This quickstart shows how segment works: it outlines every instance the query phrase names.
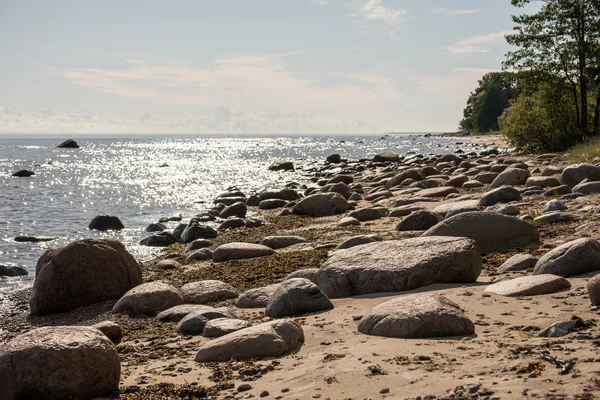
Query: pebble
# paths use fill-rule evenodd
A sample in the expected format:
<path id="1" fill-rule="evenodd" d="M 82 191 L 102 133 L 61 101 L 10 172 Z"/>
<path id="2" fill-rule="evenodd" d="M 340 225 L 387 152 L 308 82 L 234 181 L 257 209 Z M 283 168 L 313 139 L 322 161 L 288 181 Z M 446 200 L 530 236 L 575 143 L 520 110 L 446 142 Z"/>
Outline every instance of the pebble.
<path id="1" fill-rule="evenodd" d="M 238 392 L 242 392 L 247 391 L 252 389 L 251 385 L 247 384 L 241 384 L 237 389 Z"/>

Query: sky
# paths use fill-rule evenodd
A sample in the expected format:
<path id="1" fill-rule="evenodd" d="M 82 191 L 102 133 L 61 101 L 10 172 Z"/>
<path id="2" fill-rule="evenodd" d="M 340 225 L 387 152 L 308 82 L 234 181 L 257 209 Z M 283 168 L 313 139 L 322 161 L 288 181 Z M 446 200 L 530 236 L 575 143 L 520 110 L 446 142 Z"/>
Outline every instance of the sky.
<path id="1" fill-rule="evenodd" d="M 528 11 L 510 6 L 510 0 L 170 0 L 100 0 L 0 0 L 0 133 L 67 133 L 88 134 L 153 133 L 176 134 L 199 133 L 327 133 L 445 132 L 456 131 L 466 100 L 484 73 L 499 70 L 508 48 L 503 36 L 512 29 L 511 15 Z"/>

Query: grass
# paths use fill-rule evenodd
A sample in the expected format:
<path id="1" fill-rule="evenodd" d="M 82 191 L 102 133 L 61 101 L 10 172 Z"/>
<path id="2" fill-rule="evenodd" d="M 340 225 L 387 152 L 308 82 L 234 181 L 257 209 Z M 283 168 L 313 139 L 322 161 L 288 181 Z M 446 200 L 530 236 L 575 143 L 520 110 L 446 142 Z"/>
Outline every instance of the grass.
<path id="1" fill-rule="evenodd" d="M 600 157 L 600 138 L 594 137 L 583 143 L 576 145 L 569 149 L 565 157 L 568 161 L 577 162 L 589 162 L 593 161 L 596 157 Z"/>

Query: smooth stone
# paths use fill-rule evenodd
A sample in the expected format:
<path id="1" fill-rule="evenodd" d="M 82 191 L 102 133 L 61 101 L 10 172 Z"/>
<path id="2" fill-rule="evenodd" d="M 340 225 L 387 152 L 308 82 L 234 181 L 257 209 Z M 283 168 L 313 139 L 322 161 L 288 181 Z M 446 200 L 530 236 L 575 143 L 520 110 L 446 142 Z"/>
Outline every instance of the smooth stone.
<path id="1" fill-rule="evenodd" d="M 195 361 L 200 362 L 210 362 L 236 360 L 258 359 L 282 356 L 291 352 L 296 352 L 304 341 L 304 334 L 301 326 L 291 320 L 276 320 L 240 330 L 213 340 L 203 345 L 196 354 Z"/>
<path id="2" fill-rule="evenodd" d="M 330 300 L 325 295 L 312 281 L 302 278 L 293 278 L 282 282 L 270 298 L 267 304 L 265 312 L 265 316 L 273 318 L 281 318 L 291 316 L 296 316 L 326 310 L 333 309 L 334 307 Z"/>
<path id="3" fill-rule="evenodd" d="M 89 224 L 87 229 L 94 230 L 104 231 L 111 230 L 121 230 L 125 228 L 119 217 L 115 215 L 106 214 L 102 214 L 93 218 Z"/>
<path id="4" fill-rule="evenodd" d="M 8 265 L 0 265 L 0 276 L 12 277 L 29 275 L 28 274 L 27 270 L 23 268 L 18 266 Z"/>
<path id="5" fill-rule="evenodd" d="M 240 228 L 245 226 L 245 221 L 241 218 L 231 218 L 218 225 L 220 226 L 216 229 L 219 231 L 224 231 L 224 230 Z"/>
<path id="6" fill-rule="evenodd" d="M 288 202 L 287 200 L 277 199 L 268 199 L 261 201 L 258 205 L 259 209 L 268 210 L 280 208 L 284 207 Z"/>
<path id="7" fill-rule="evenodd" d="M 481 273 L 482 263 L 479 250 L 474 241 L 465 238 L 432 236 L 400 240 L 376 242 L 334 252 L 319 269 L 319 287 L 330 298 L 350 297 L 364 294 L 410 290 L 435 283 L 473 283 Z"/>
<path id="8" fill-rule="evenodd" d="M 219 215 L 219 218 L 226 219 L 231 217 L 244 218 L 247 213 L 247 205 L 243 202 L 237 202 L 224 208 Z"/>
<path id="9" fill-rule="evenodd" d="M 274 250 L 269 247 L 263 245 L 240 242 L 234 242 L 219 246 L 213 253 L 213 262 L 223 262 L 227 261 L 260 257 L 267 256 L 274 254 Z"/>
<path id="10" fill-rule="evenodd" d="M 433 212 L 428 211 L 424 210 L 419 210 L 421 211 L 416 211 L 405 217 L 396 225 L 396 231 L 424 231 L 430 228 L 438 223 L 443 219 L 440 215 Z"/>
<path id="11" fill-rule="evenodd" d="M 64 141 L 57 146 L 57 148 L 78 148 L 80 147 L 76 141 L 72 139 L 67 139 L 69 140 Z"/>
<path id="12" fill-rule="evenodd" d="M 424 233 L 423 236 L 453 236 L 470 238 L 477 243 L 481 252 L 486 253 L 500 252 L 516 248 L 521 248 L 536 244 L 539 242 L 539 234 L 537 228 L 531 224 L 518 218 L 501 214 L 490 212 L 469 212 L 456 215 L 441 222 Z"/>
<path id="13" fill-rule="evenodd" d="M 376 306 L 365 314 L 358 324 L 358 331 L 364 334 L 376 336 L 413 339 L 439 337 L 465 336 L 472 335 L 475 330 L 473 322 L 467 317 L 459 306 L 442 295 L 424 294 L 412 294 L 414 295 L 401 296 Z"/>
<path id="14" fill-rule="evenodd" d="M 406 206 L 402 206 L 394 208 L 390 211 L 389 217 L 392 217 L 397 218 L 406 216 L 410 214 L 415 211 L 418 211 L 423 209 L 423 207 L 410 205 L 404 205 Z"/>
<path id="15" fill-rule="evenodd" d="M 484 186 L 484 184 L 479 181 L 475 180 L 470 180 L 466 182 L 462 185 L 463 190 L 464 189 L 469 189 L 480 188 Z"/>
<path id="16" fill-rule="evenodd" d="M 462 201 L 458 201 L 439 205 L 432 210 L 432 212 L 441 215 L 445 218 L 449 216 L 456 215 L 465 212 L 473 211 L 477 211 L 481 210 L 478 200 L 466 200 Z"/>
<path id="17" fill-rule="evenodd" d="M 344 217 L 339 221 L 337 225 L 341 227 L 352 226 L 356 226 L 360 225 L 360 221 L 357 219 L 353 217 Z"/>
<path id="18" fill-rule="evenodd" d="M 508 259 L 498 268 L 497 272 L 508 272 L 521 271 L 529 269 L 533 269 L 538 260 L 537 258 L 529 254 L 516 254 Z"/>
<path id="19" fill-rule="evenodd" d="M 538 337 L 560 337 L 565 336 L 573 332 L 576 326 L 576 321 L 572 320 L 565 320 L 554 323 L 543 330 L 538 334 Z"/>
<path id="20" fill-rule="evenodd" d="M 122 340 L 123 332 L 121 326 L 111 321 L 104 321 L 99 323 L 92 325 L 92 327 L 97 329 L 101 332 L 114 343 L 117 344 Z"/>
<path id="21" fill-rule="evenodd" d="M 252 325 L 249 321 L 237 319 L 223 318 L 218 318 L 211 320 L 207 321 L 204 327 L 203 332 L 203 336 L 211 338 L 220 337 L 242 329 L 250 327 Z"/>
<path id="22" fill-rule="evenodd" d="M 494 293 L 500 295 L 509 297 L 542 295 L 543 294 L 554 293 L 561 290 L 567 289 L 571 287 L 569 281 L 562 277 L 556 275 L 546 274 L 541 275 L 526 276 L 500 282 L 489 285 L 484 291 L 484 293 Z"/>
<path id="23" fill-rule="evenodd" d="M 600 274 L 598 274 L 593 277 L 587 282 L 587 289 L 590 300 L 593 305 L 599 305 L 600 303 Z"/>
<path id="24" fill-rule="evenodd" d="M 203 249 L 196 250 L 187 256 L 186 260 L 189 261 L 201 261 L 212 260 L 214 255 L 212 251 L 210 249 L 206 248 L 201 248 Z"/>
<path id="25" fill-rule="evenodd" d="M 431 197 L 435 198 L 440 197 L 445 197 L 449 195 L 454 193 L 458 193 L 458 191 L 455 187 L 451 186 L 444 186 L 440 187 L 427 189 L 424 189 L 418 192 L 418 196 L 425 197 Z"/>
<path id="26" fill-rule="evenodd" d="M 600 167 L 587 163 L 580 164 L 572 165 L 565 168 L 561 174 L 560 181 L 561 184 L 565 184 L 572 188 L 578 184 L 585 179 L 587 179 L 590 181 L 596 181 L 600 180 Z"/>
<path id="27" fill-rule="evenodd" d="M 336 246 L 334 250 L 341 250 L 370 243 L 371 243 L 383 240 L 377 235 L 372 234 L 370 235 L 361 235 L 352 237 L 343 241 L 343 242 Z"/>
<path id="28" fill-rule="evenodd" d="M 171 259 L 167 259 L 159 261 L 155 264 L 154 265 L 155 268 L 163 270 L 171 270 L 179 268 L 183 267 L 182 266 L 182 264 L 175 260 Z"/>
<path id="29" fill-rule="evenodd" d="M 288 161 L 286 162 L 276 162 L 272 164 L 268 167 L 268 170 L 275 171 L 294 171 L 294 166 L 293 162 Z"/>
<path id="30" fill-rule="evenodd" d="M 172 234 L 166 231 L 163 231 L 150 236 L 140 241 L 140 245 L 143 245 L 151 247 L 167 247 L 178 242 L 178 239 Z"/>
<path id="31" fill-rule="evenodd" d="M 544 192 L 544 195 L 549 197 L 552 196 L 556 196 L 570 194 L 571 192 L 571 188 L 567 185 L 563 185 L 549 189 Z"/>
<path id="32" fill-rule="evenodd" d="M 521 213 L 520 212 L 519 208 L 514 205 L 510 204 L 504 204 L 500 203 L 490 207 L 486 207 L 486 211 L 490 212 L 494 212 L 506 215 L 513 216 L 517 216 Z"/>
<path id="33" fill-rule="evenodd" d="M 582 215 L 557 211 L 553 212 L 546 213 L 538 217 L 534 218 L 534 222 L 545 224 L 550 224 L 575 221 L 584 219 Z"/>
<path id="34" fill-rule="evenodd" d="M 207 322 L 213 319 L 224 318 L 236 319 L 237 317 L 234 312 L 227 308 L 215 308 L 217 309 L 192 311 L 180 320 L 176 328 L 177 333 L 189 335 L 202 335 Z"/>
<path id="35" fill-rule="evenodd" d="M 100 330 L 90 327 L 66 326 L 37 328 L 16 337 L 0 347 L 0 397 L 4 400 L 39 399 L 92 399 L 105 396 L 111 396 L 119 390 L 120 373 L 121 369 L 120 358 L 113 343 Z"/>
<path id="36" fill-rule="evenodd" d="M 84 239 L 75 241 L 65 246 L 47 250 L 40 258 L 37 263 L 35 280 L 29 300 L 30 309 L 32 314 L 37 315 L 65 312 L 80 306 L 118 299 L 129 290 L 142 283 L 142 274 L 139 264 L 120 242 L 110 239 Z"/>
<path id="37" fill-rule="evenodd" d="M 558 200 L 555 199 L 550 201 L 545 204 L 542 210 L 542 213 L 545 213 L 555 211 L 562 211 L 568 209 L 566 208 L 568 207 Z"/>
<path id="38" fill-rule="evenodd" d="M 241 294 L 236 301 L 236 306 L 240 308 L 262 308 L 266 307 L 269 299 L 279 286 L 279 284 L 274 284 L 263 287 L 260 287 L 247 290 Z"/>
<path id="39" fill-rule="evenodd" d="M 296 244 L 308 242 L 305 238 L 298 236 L 268 236 L 263 238 L 260 244 L 269 247 L 273 249 L 285 248 Z"/>
<path id="40" fill-rule="evenodd" d="M 301 200 L 293 207 L 292 212 L 297 215 L 307 215 L 315 217 L 323 217 L 342 213 L 346 211 L 349 206 L 347 200 L 342 196 L 336 193 L 332 193 L 322 194 L 317 194 L 311 195 Z"/>
<path id="41" fill-rule="evenodd" d="M 180 241 L 183 243 L 190 243 L 198 239 L 213 239 L 218 236 L 217 232 L 210 226 L 203 226 L 196 222 L 190 222 L 182 232 Z"/>
<path id="42" fill-rule="evenodd" d="M 521 193 L 516 189 L 510 186 L 503 186 L 485 193 L 479 201 L 479 205 L 483 207 L 487 207 L 492 206 L 499 203 L 507 203 L 520 200 L 521 198 Z"/>
<path id="43" fill-rule="evenodd" d="M 193 282 L 183 285 L 180 289 L 185 303 L 192 304 L 202 304 L 237 298 L 239 293 L 230 285 L 224 282 L 217 280 L 204 280 L 202 281 Z"/>
<path id="44" fill-rule="evenodd" d="M 10 176 L 17 177 L 29 177 L 35 175 L 35 174 L 33 171 L 29 170 L 20 170 L 15 172 Z"/>
<path id="45" fill-rule="evenodd" d="M 265 191 L 259 195 L 259 202 L 264 200 L 271 199 L 277 199 L 289 201 L 299 200 L 301 198 L 299 194 L 294 190 L 290 188 L 282 188 L 284 189 Z"/>
<path id="46" fill-rule="evenodd" d="M 424 177 L 418 169 L 412 168 L 403 171 L 398 174 L 394 176 L 386 183 L 385 187 L 389 189 L 398 186 L 407 179 L 411 179 L 415 181 L 419 181 L 424 179 Z"/>
<path id="47" fill-rule="evenodd" d="M 192 304 L 181 304 L 172 307 L 160 312 L 157 316 L 157 319 L 162 322 L 178 322 L 186 316 L 192 312 L 197 311 L 205 311 L 214 310 L 214 307 L 204 305 Z"/>
<path id="48" fill-rule="evenodd" d="M 556 187 L 560 186 L 559 180 L 553 177 L 549 176 L 535 176 L 527 179 L 525 186 L 528 187 L 542 187 L 540 188 Z"/>
<path id="49" fill-rule="evenodd" d="M 161 282 L 148 282 L 135 287 L 122 296 L 113 307 L 112 312 L 117 313 L 152 314 L 159 312 L 180 304 L 184 303 L 183 297 L 180 291 L 176 288 L 168 284 Z"/>
<path id="50" fill-rule="evenodd" d="M 590 182 L 580 183 L 574 187 L 573 187 L 572 191 L 575 192 L 581 193 L 586 195 L 596 193 L 600 193 L 600 182 L 595 181 L 597 182 Z"/>
<path id="51" fill-rule="evenodd" d="M 287 280 L 297 278 L 302 278 L 307 279 L 314 283 L 316 285 L 318 285 L 319 268 L 308 268 L 306 269 L 298 270 L 291 273 L 286 276 L 284 280 Z"/>
<path id="52" fill-rule="evenodd" d="M 364 208 L 353 211 L 348 216 L 356 219 L 359 221 L 363 222 L 380 219 L 388 215 L 390 211 L 383 207 L 371 207 L 369 208 Z"/>
<path id="53" fill-rule="evenodd" d="M 547 253 L 538 260 L 534 269 L 533 274 L 552 274 L 566 277 L 583 274 L 600 270 L 600 243 L 594 239 L 588 238 L 580 238 L 564 244 L 555 248 Z"/>
<path id="54" fill-rule="evenodd" d="M 185 251 L 187 252 L 191 252 L 197 250 L 210 247 L 213 245 L 213 241 L 206 239 L 197 239 L 193 241 L 187 246 L 187 247 Z"/>
<path id="55" fill-rule="evenodd" d="M 494 179 L 490 185 L 490 189 L 492 189 L 507 185 L 512 186 L 522 185 L 526 182 L 530 175 L 529 171 L 525 169 L 517 168 L 508 168 L 502 172 Z"/>
<path id="56" fill-rule="evenodd" d="M 480 182 L 484 184 L 491 184 L 499 175 L 498 173 L 492 172 L 481 172 L 472 178 L 472 179 Z"/>

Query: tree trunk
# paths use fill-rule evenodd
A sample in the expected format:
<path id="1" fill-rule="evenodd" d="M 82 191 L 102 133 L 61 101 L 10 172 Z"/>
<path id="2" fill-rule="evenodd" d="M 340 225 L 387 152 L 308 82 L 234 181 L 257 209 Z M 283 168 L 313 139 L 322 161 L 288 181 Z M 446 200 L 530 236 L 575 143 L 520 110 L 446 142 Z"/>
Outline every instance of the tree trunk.
<path id="1" fill-rule="evenodd" d="M 594 135 L 598 135 L 600 132 L 600 89 L 599 87 L 598 92 L 598 93 L 596 97 L 595 112 L 593 125 L 593 129 Z"/>

